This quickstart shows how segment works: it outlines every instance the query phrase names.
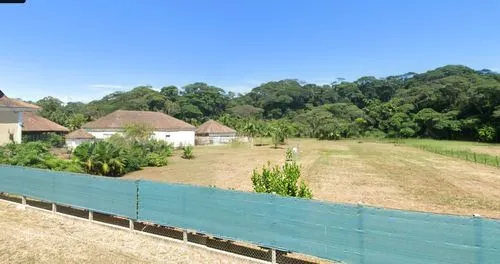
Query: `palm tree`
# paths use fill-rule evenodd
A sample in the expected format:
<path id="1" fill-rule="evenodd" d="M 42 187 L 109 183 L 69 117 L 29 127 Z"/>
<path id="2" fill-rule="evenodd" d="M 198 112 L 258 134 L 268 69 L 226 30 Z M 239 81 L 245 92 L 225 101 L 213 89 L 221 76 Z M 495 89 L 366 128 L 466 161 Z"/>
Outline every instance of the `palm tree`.
<path id="1" fill-rule="evenodd" d="M 251 147 L 253 144 L 253 137 L 258 133 L 257 126 L 252 122 L 248 122 L 244 125 L 243 130 L 244 134 L 249 137 L 251 142 L 250 141 Z"/>

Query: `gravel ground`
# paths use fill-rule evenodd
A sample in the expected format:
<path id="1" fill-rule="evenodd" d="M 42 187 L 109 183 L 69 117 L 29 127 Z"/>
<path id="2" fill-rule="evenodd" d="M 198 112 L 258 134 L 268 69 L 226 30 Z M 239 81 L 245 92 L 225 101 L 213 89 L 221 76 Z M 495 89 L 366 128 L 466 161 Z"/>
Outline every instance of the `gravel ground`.
<path id="1" fill-rule="evenodd" d="M 15 205 L 0 201 L 0 263 L 49 263 L 53 264 L 62 263 L 256 263 L 245 260 L 195 247 L 133 233 L 83 221 L 77 220 L 32 209 L 21 209 Z"/>

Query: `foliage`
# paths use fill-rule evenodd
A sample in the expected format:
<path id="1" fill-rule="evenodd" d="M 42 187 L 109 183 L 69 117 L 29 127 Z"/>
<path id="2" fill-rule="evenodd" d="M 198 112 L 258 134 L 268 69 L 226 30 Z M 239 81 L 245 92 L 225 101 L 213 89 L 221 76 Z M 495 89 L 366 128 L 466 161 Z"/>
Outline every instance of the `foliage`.
<path id="1" fill-rule="evenodd" d="M 125 127 L 124 135 L 127 140 L 133 142 L 143 142 L 149 140 L 153 134 L 154 129 L 150 126 L 148 124 L 140 123 L 133 123 L 131 124 L 126 124 Z"/>
<path id="2" fill-rule="evenodd" d="M 189 145 L 187 146 L 185 146 L 181 149 L 183 149 L 183 153 L 182 158 L 187 159 L 192 159 L 194 158 L 193 147 Z"/>
<path id="3" fill-rule="evenodd" d="M 43 107 L 39 114 L 51 120 L 74 129 L 79 127 L 84 122 L 94 120 L 119 109 L 136 110 L 161 111 L 196 125 L 209 119 L 217 119 L 241 133 L 251 138 L 260 137 L 271 132 L 269 128 L 277 120 L 293 123 L 292 136 L 332 139 L 365 137 L 371 131 L 379 131 L 392 138 L 419 137 L 446 139 L 487 140 L 500 142 L 500 74 L 487 70 L 476 70 L 460 65 L 449 65 L 418 74 L 411 72 L 383 78 L 376 78 L 372 76 L 363 76 L 351 82 L 339 78 L 328 85 L 318 85 L 291 79 L 272 81 L 259 85 L 244 95 L 227 92 L 220 88 L 201 82 L 192 83 L 180 88 L 173 86 L 165 86 L 158 91 L 149 86 L 140 86 L 125 92 L 115 92 L 88 104 L 73 102 L 65 104 L 53 97 L 46 97 L 35 103 Z M 494 128 L 485 130 L 484 126 Z M 487 136 L 479 136 L 487 132 Z"/>
<path id="4" fill-rule="evenodd" d="M 280 122 L 276 124 L 277 125 L 271 127 L 271 132 L 270 132 L 275 149 L 276 148 L 281 144 L 284 144 L 286 139 L 288 138 L 291 133 L 291 127 L 287 124 L 283 122 Z"/>
<path id="5" fill-rule="evenodd" d="M 165 166 L 168 164 L 168 160 L 165 158 L 167 157 L 160 154 L 152 152 L 153 153 L 148 153 L 146 157 L 147 163 L 148 166 L 152 166 L 157 167 Z"/>
<path id="6" fill-rule="evenodd" d="M 58 171 L 83 172 L 82 168 L 75 162 L 61 159 L 50 153 L 49 146 L 47 143 L 38 141 L 36 142 L 31 142 L 20 144 L 11 143 L 0 147 L 0 163 L 18 166 L 32 167 L 36 168 L 57 170 Z"/>
<path id="7" fill-rule="evenodd" d="M 47 133 L 26 133 L 22 135 L 22 142 L 33 142 L 38 141 L 46 143 L 51 146 L 59 148 L 64 147 L 65 143 L 65 140 L 63 136 L 55 133 L 49 132 Z"/>
<path id="8" fill-rule="evenodd" d="M 86 142 L 79 145 L 73 152 L 73 156 L 81 165 L 85 172 L 96 175 L 117 176 L 123 175 L 126 171 L 126 160 L 123 156 L 123 150 L 110 142 L 104 141 L 100 141 L 96 142 Z"/>
<path id="9" fill-rule="evenodd" d="M 298 180 L 300 177 L 300 166 L 294 161 L 289 161 L 283 166 L 271 166 L 270 162 L 268 165 L 263 167 L 261 172 L 254 170 L 251 178 L 254 190 L 260 193 L 270 193 L 287 196 L 306 198 L 312 198 L 312 193 L 308 186 L 302 181 L 298 184 Z"/>
<path id="10" fill-rule="evenodd" d="M 486 142 L 490 142 L 494 140 L 495 136 L 496 133 L 494 128 L 490 126 L 484 126 L 478 130 L 478 139 L 481 141 Z"/>

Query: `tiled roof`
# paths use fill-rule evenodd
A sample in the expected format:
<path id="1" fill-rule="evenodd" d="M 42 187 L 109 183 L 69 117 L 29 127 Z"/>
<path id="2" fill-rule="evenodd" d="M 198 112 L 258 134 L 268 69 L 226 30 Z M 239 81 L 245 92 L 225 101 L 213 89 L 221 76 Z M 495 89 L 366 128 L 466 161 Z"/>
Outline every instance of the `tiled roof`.
<path id="1" fill-rule="evenodd" d="M 132 111 L 118 110 L 112 113 L 94 121 L 87 123 L 82 127 L 86 129 L 123 129 L 128 124 L 145 124 L 152 127 L 153 129 L 163 131 L 178 131 L 183 130 L 194 131 L 196 128 L 192 125 L 168 115 L 160 112 L 142 111 Z"/>

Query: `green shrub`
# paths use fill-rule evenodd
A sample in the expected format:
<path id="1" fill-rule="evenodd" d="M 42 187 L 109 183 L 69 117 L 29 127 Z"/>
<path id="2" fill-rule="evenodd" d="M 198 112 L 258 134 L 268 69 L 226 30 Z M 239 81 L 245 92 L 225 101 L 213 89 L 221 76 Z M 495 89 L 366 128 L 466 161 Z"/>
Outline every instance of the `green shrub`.
<path id="1" fill-rule="evenodd" d="M 49 169 L 59 171 L 82 172 L 83 170 L 79 163 L 74 161 L 61 159 L 50 153 L 48 144 L 38 141 L 19 144 L 10 143 L 0 148 L 0 163 L 12 165 L 38 168 L 43 169 Z"/>
<path id="2" fill-rule="evenodd" d="M 287 196 L 306 198 L 312 198 L 312 192 L 302 180 L 298 185 L 298 180 L 301 174 L 299 165 L 295 162 L 286 162 L 284 166 L 281 167 L 277 166 L 271 166 L 269 162 L 268 165 L 263 167 L 261 172 L 254 170 L 251 178 L 254 190 L 260 193 L 270 193 Z"/>
<path id="3" fill-rule="evenodd" d="M 73 155 L 87 173 L 98 175 L 115 176 L 122 176 L 126 171 L 126 161 L 120 148 L 110 142 L 104 141 L 100 141 L 96 142 L 87 142 L 80 145 L 74 150 Z"/>
<path id="4" fill-rule="evenodd" d="M 41 142 L 46 143 L 51 146 L 59 148 L 64 147 L 65 143 L 65 140 L 63 136 L 55 133 L 49 132 L 47 133 L 27 133 L 22 135 L 22 141 L 23 143 L 36 142 Z"/>
<path id="5" fill-rule="evenodd" d="M 491 142 L 495 139 L 496 133 L 495 128 L 494 128 L 490 126 L 485 126 L 479 129 L 478 130 L 478 137 L 479 141 L 486 142 Z"/>
<path id="6" fill-rule="evenodd" d="M 157 153 L 148 153 L 146 157 L 147 162 L 147 166 L 151 166 L 158 167 L 165 166 L 168 164 L 167 157 L 165 156 L 163 156 Z"/>
<path id="7" fill-rule="evenodd" d="M 53 147 L 61 148 L 65 146 L 65 140 L 63 136 L 54 133 L 50 133 L 48 136 L 47 140 L 49 144 Z"/>
<path id="8" fill-rule="evenodd" d="M 193 159 L 194 157 L 193 151 L 193 147 L 191 146 L 187 146 L 183 147 L 183 153 L 182 158 L 187 159 Z"/>

